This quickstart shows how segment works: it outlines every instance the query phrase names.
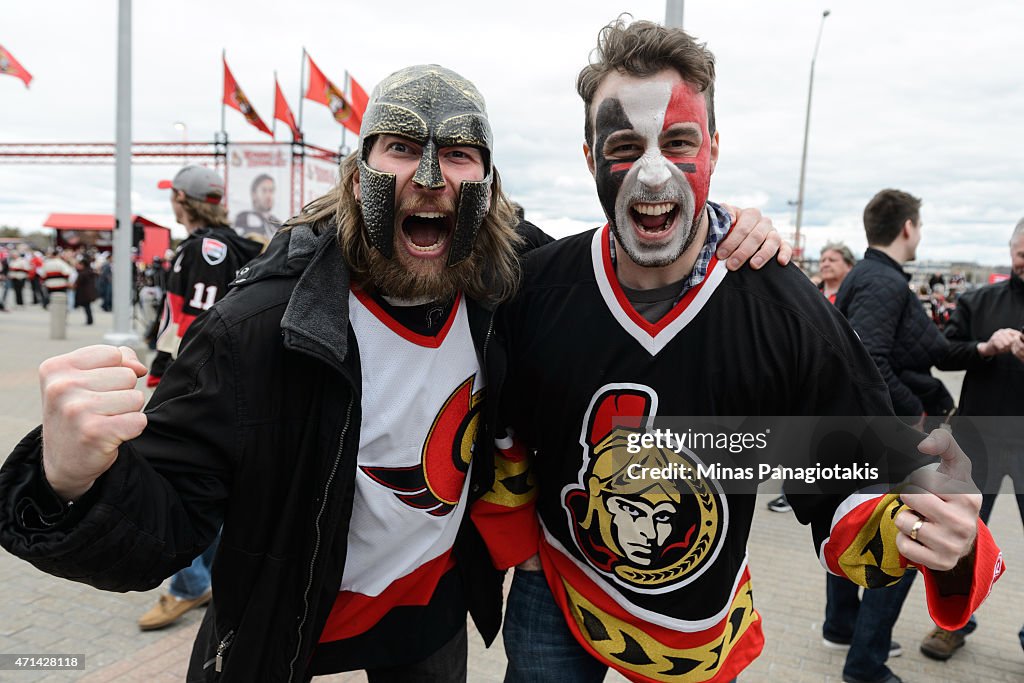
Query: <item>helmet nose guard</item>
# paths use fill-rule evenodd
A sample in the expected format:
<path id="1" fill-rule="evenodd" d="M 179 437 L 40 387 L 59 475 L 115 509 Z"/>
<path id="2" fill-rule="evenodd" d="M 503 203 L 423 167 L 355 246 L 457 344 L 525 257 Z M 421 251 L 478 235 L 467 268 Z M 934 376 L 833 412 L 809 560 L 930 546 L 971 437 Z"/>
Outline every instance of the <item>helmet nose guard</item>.
<path id="1" fill-rule="evenodd" d="M 416 172 L 412 180 L 423 188 L 434 190 L 445 187 L 445 181 L 441 171 L 438 156 L 438 151 L 436 143 L 431 139 L 426 144 L 423 148 L 421 159 Z"/>

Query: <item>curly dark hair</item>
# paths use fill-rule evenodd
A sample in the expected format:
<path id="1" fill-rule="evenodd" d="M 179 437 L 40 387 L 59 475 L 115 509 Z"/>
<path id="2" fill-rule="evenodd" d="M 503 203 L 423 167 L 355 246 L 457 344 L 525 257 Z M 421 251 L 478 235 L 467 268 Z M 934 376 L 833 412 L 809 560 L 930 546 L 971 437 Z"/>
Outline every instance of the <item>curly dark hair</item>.
<path id="1" fill-rule="evenodd" d="M 631 16 L 625 13 L 601 29 L 590 63 L 582 69 L 577 78 L 577 90 L 585 104 L 585 136 L 587 144 L 592 144 L 593 126 L 591 114 L 592 103 L 600 84 L 608 74 L 614 71 L 637 77 L 648 77 L 666 69 L 675 69 L 684 80 L 695 85 L 704 95 L 707 107 L 709 133 L 713 135 L 716 129 L 714 110 L 715 59 L 704 43 L 700 43 L 681 29 L 667 28 L 651 21 L 627 21 Z"/>

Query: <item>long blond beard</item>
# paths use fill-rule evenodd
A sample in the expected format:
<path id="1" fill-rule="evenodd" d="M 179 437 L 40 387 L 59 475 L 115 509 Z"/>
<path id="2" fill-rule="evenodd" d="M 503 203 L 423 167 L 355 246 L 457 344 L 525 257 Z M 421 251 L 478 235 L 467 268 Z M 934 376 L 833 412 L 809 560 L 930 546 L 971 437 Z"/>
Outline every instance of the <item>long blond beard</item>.
<path id="1" fill-rule="evenodd" d="M 368 253 L 369 260 L 368 279 L 373 288 L 386 295 L 403 299 L 418 299 L 439 300 L 451 298 L 456 292 L 465 290 L 472 285 L 479 258 L 476 253 L 453 267 L 446 267 L 437 272 L 423 273 L 415 272 L 407 268 L 396 258 L 388 259 L 371 247 Z"/>

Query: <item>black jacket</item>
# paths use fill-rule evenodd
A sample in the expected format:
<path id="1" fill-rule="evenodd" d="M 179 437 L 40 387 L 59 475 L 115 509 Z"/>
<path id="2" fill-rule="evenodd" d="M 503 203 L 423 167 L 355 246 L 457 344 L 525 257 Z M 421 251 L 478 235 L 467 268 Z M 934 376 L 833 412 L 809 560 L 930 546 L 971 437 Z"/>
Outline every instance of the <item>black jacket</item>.
<path id="1" fill-rule="evenodd" d="M 948 350 L 948 343 L 925 313 L 921 304 L 908 286 L 909 277 L 895 260 L 877 249 L 868 248 L 864 257 L 845 278 L 837 295 L 836 306 L 847 318 L 875 362 L 887 384 L 896 414 L 907 417 L 919 417 L 926 409 L 920 397 L 930 392 L 938 392 L 942 398 L 931 400 L 951 408 L 952 402 L 940 381 L 929 375 L 930 367 L 940 362 Z"/>
<path id="2" fill-rule="evenodd" d="M 977 351 L 977 344 L 986 341 L 997 329 L 1010 328 L 1021 330 L 1024 326 L 1024 281 L 1012 274 L 1009 280 L 965 293 L 958 299 L 957 306 L 945 328 L 945 335 L 950 341 L 950 352 L 938 366 L 947 370 L 967 370 L 961 393 L 959 414 L 966 416 L 1015 416 L 1016 428 L 1012 430 L 1018 438 L 1024 435 L 1024 420 L 1019 419 L 1024 415 L 1024 363 L 1010 353 L 984 359 Z M 1013 427 L 1012 421 L 992 421 L 991 426 Z"/>
<path id="3" fill-rule="evenodd" d="M 240 271 L 233 291 L 193 324 L 181 353 L 151 399 L 145 433 L 122 447 L 117 461 L 76 505 L 65 511 L 41 476 L 39 428 L 23 440 L 0 470 L 0 545 L 49 573 L 113 591 L 148 590 L 191 562 L 213 539 L 223 520 L 223 535 L 213 569 L 214 597 L 198 634 L 189 671 L 189 680 L 256 681 L 303 681 L 310 656 L 337 595 L 344 566 L 361 419 L 359 358 L 348 322 L 348 272 L 332 234 L 317 235 L 303 226 L 278 234 L 267 253 Z M 488 645 L 500 627 L 501 579 L 468 515 L 454 547 L 469 610 Z M 493 312 L 471 301 L 468 308 L 471 331 L 483 360 L 489 395 L 496 396 L 505 371 L 504 348 L 493 341 Z M 497 401 L 486 401 L 473 457 L 489 464 Z M 471 501 L 491 488 L 492 468 L 472 467 Z M 220 678 L 214 675 L 217 651 L 222 655 Z"/>

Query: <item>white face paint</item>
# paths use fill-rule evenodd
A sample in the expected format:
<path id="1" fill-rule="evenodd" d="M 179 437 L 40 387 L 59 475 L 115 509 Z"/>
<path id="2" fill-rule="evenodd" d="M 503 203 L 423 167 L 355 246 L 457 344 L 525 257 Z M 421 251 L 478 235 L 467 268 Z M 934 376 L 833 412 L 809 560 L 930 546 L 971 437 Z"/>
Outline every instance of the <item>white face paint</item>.
<path id="1" fill-rule="evenodd" d="M 672 92 L 672 87 L 669 80 L 638 80 L 619 89 L 619 99 L 626 115 L 633 126 L 634 132 L 642 137 L 645 147 L 641 156 L 633 165 L 638 169 L 634 178 L 646 188 L 655 191 L 661 190 L 671 177 L 672 164 L 662 155 L 659 142 L 659 138 L 664 125 L 665 115 Z"/>

